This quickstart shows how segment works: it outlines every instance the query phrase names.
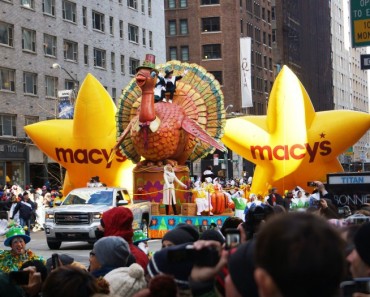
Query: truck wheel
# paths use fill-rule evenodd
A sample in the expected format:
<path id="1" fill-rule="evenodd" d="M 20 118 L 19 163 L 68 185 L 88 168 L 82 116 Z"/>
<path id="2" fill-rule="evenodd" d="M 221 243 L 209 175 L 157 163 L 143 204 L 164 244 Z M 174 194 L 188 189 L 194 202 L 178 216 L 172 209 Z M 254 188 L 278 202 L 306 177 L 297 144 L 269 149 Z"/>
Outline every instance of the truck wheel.
<path id="1" fill-rule="evenodd" d="M 47 244 L 49 248 L 50 249 L 54 250 L 58 250 L 60 247 L 62 243 L 63 242 L 57 241 L 53 241 L 47 240 Z"/>
<path id="2" fill-rule="evenodd" d="M 141 228 L 145 236 L 148 238 L 148 223 L 146 219 L 142 219 L 141 226 Z"/>

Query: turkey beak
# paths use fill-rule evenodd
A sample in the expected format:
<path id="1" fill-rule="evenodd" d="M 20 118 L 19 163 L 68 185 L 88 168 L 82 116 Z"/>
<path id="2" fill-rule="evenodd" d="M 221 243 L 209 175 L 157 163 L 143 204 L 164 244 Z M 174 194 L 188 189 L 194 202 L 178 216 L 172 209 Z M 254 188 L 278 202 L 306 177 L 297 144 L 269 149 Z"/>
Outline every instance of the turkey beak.
<path id="1" fill-rule="evenodd" d="M 136 76 L 136 81 L 138 86 L 140 87 L 144 85 L 146 81 L 146 76 L 143 75 L 139 73 Z"/>

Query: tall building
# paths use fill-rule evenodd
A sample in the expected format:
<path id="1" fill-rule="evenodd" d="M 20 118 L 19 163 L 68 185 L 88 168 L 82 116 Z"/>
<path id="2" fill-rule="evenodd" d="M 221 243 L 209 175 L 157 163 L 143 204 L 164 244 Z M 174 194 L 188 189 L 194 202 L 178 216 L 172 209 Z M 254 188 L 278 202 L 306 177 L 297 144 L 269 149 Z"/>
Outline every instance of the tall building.
<path id="1" fill-rule="evenodd" d="M 197 63 L 213 74 L 221 84 L 225 100 L 225 106 L 229 116 L 248 114 L 266 114 L 269 94 L 273 83 L 274 73 L 272 58 L 271 1 L 267 0 L 254 1 L 250 0 L 199 0 L 195 1 L 181 0 L 165 0 L 165 25 L 167 56 L 167 60 L 179 60 L 183 62 Z M 253 107 L 243 108 L 241 96 L 241 80 L 240 41 L 241 37 L 250 37 L 252 43 L 250 56 L 251 63 L 250 68 Z M 230 176 L 241 176 L 242 161 L 240 157 L 228 155 L 232 162 L 227 165 Z M 203 163 L 202 166 L 195 164 L 199 172 L 209 164 Z"/>
<path id="2" fill-rule="evenodd" d="M 349 4 L 349 0 L 330 1 L 324 6 L 320 0 L 272 0 L 273 15 L 272 26 L 274 61 L 278 68 L 287 64 L 297 75 L 306 89 L 310 97 L 316 111 L 340 109 L 345 109 L 369 112 L 368 83 L 366 71 L 360 70 L 360 56 L 365 53 L 365 48 L 352 48 L 350 44 L 350 29 Z M 345 154 L 340 158 L 342 163 L 353 161 L 360 161 L 366 159 L 367 150 L 369 146 L 369 132 L 362 139 L 351 148 L 352 153 Z"/>
<path id="3" fill-rule="evenodd" d="M 136 67 L 140 65 L 147 53 L 156 54 L 157 63 L 165 62 L 164 8 L 162 1 L 142 0 L 112 0 L 108 1 L 86 0 L 75 1 L 59 0 L 1 0 L 0 5 L 1 16 L 0 23 L 0 184 L 17 183 L 22 186 L 31 182 L 40 187 L 48 176 L 43 168 L 50 162 L 29 140 L 23 129 L 25 125 L 57 117 L 58 101 L 58 90 L 73 89 L 78 92 L 78 86 L 84 79 L 87 73 L 91 73 L 98 79 L 111 95 L 112 99 L 116 101 L 121 91 L 134 76 Z"/>

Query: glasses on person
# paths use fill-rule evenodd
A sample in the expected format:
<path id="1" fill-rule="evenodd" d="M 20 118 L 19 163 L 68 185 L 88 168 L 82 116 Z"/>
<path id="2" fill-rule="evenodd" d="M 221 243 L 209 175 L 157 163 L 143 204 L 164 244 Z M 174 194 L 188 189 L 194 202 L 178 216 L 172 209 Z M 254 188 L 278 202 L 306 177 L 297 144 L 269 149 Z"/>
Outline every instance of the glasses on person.
<path id="1" fill-rule="evenodd" d="M 90 254 L 90 258 L 92 256 L 95 256 L 95 252 L 92 251 L 88 254 Z"/>

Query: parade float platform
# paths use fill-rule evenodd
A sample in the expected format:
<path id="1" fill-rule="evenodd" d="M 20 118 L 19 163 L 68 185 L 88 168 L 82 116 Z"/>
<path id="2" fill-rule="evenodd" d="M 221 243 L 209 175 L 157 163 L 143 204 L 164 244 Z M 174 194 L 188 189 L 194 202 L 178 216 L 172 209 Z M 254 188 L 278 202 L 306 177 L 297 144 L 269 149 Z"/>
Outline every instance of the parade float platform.
<path id="1" fill-rule="evenodd" d="M 233 213 L 225 213 L 220 215 L 206 216 L 196 216 L 174 215 L 153 215 L 152 214 L 148 232 L 149 237 L 153 239 L 158 238 L 163 238 L 164 234 L 171 230 L 175 228 L 176 225 L 180 223 L 184 223 L 193 225 L 198 228 L 201 232 L 208 229 L 212 223 L 216 224 L 219 228 L 223 225 L 224 221 L 229 217 L 233 215 Z"/>

